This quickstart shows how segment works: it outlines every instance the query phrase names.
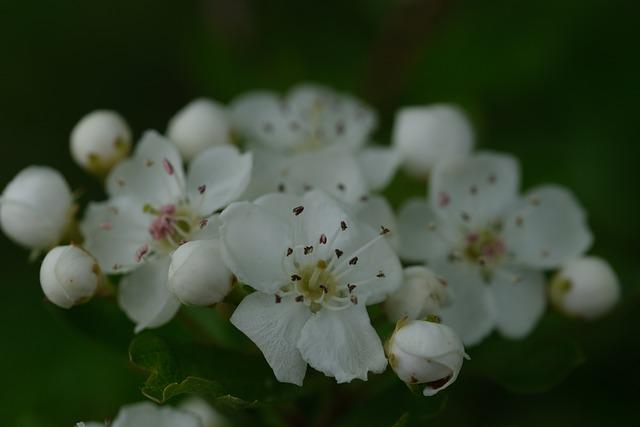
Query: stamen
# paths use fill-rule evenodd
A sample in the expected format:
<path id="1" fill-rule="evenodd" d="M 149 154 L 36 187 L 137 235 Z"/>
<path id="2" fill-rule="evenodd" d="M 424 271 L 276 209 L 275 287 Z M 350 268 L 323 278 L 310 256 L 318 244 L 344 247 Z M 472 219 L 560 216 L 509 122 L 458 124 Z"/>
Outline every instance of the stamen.
<path id="1" fill-rule="evenodd" d="M 208 219 L 205 218 L 201 220 L 199 225 L 200 227 L 200 229 L 204 229 L 208 224 Z"/>
<path id="2" fill-rule="evenodd" d="M 344 252 L 343 251 L 339 249 L 335 249 L 335 253 L 337 258 L 340 258 L 342 256 Z"/>
<path id="3" fill-rule="evenodd" d="M 387 228 L 381 225 L 380 227 L 381 227 L 380 235 L 384 235 L 390 233 L 390 230 Z"/>
<path id="4" fill-rule="evenodd" d="M 348 261 L 349 265 L 356 265 L 358 261 L 358 257 L 356 256 L 352 258 Z"/>
<path id="5" fill-rule="evenodd" d="M 346 189 L 345 185 L 342 183 L 338 183 L 337 185 L 337 189 L 344 192 Z"/>
<path id="6" fill-rule="evenodd" d="M 291 276 L 291 280 L 295 282 L 295 281 L 299 281 L 302 280 L 302 277 L 297 274 L 292 274 Z"/>
<path id="7" fill-rule="evenodd" d="M 305 246 L 304 249 L 304 255 L 307 255 L 313 252 L 313 246 Z"/>
<path id="8" fill-rule="evenodd" d="M 295 297 L 295 301 L 298 302 L 302 302 L 304 300 L 304 296 L 302 295 L 297 295 L 299 296 Z"/>
<path id="9" fill-rule="evenodd" d="M 285 185 L 281 183 L 279 185 L 278 183 L 277 190 L 280 192 L 285 192 Z"/>
<path id="10" fill-rule="evenodd" d="M 277 304 L 281 303 L 282 299 L 280 295 L 276 294 L 275 295 L 275 303 Z"/>
<path id="11" fill-rule="evenodd" d="M 325 234 L 324 233 L 322 234 L 321 235 L 319 239 L 319 243 L 322 244 L 326 244 L 327 242 L 327 238 Z"/>
<path id="12" fill-rule="evenodd" d="M 174 168 L 170 161 L 168 159 L 164 158 L 162 162 L 163 166 L 165 170 L 168 175 L 173 175 L 175 171 L 174 172 Z"/>
<path id="13" fill-rule="evenodd" d="M 304 210 L 304 207 L 302 206 L 298 206 L 292 209 L 293 213 L 296 216 L 300 215 Z"/>
<path id="14" fill-rule="evenodd" d="M 286 256 L 290 256 L 293 252 L 293 249 L 289 247 L 288 249 L 287 247 L 287 251 Z"/>
<path id="15" fill-rule="evenodd" d="M 198 186 L 198 190 L 199 194 L 204 194 L 204 193 L 206 190 L 206 185 L 203 184 L 203 185 Z"/>
<path id="16" fill-rule="evenodd" d="M 354 284 L 347 284 L 348 292 L 350 293 L 354 292 L 353 291 L 356 287 L 356 285 Z"/>
<path id="17" fill-rule="evenodd" d="M 344 231 L 347 229 L 347 225 L 345 221 L 341 221 L 340 224 L 340 226 L 343 232 Z"/>
<path id="18" fill-rule="evenodd" d="M 135 257 L 136 262 L 140 262 L 144 256 L 148 253 L 149 249 L 148 245 L 146 243 L 136 250 Z"/>
<path id="19" fill-rule="evenodd" d="M 381 269 L 376 276 L 376 277 L 380 278 L 384 278 L 385 276 L 384 272 Z"/>

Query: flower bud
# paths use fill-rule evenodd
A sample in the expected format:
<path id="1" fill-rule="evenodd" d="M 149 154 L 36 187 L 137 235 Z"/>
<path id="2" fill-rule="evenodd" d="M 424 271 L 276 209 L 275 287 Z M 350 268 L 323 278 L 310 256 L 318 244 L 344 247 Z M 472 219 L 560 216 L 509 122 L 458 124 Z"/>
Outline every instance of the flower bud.
<path id="1" fill-rule="evenodd" d="M 40 272 L 40 280 L 41 286 L 47 298 L 53 303 L 63 308 L 70 308 L 75 305 L 81 304 L 89 300 L 97 290 L 101 279 L 101 274 L 97 263 L 93 257 L 83 249 L 75 245 L 57 246 L 48 252 L 41 265 Z"/>
<path id="2" fill-rule="evenodd" d="M 58 243 L 67 230 L 72 218 L 73 208 L 73 198 L 68 184 L 59 172 L 48 167 L 30 166 L 18 173 L 5 189 L 0 202 L 0 220 L 3 232 L 15 242 L 27 248 L 38 249 L 51 247 Z"/>
<path id="3" fill-rule="evenodd" d="M 201 422 L 202 427 L 222 427 L 227 425 L 225 418 L 202 398 L 196 396 L 192 396 L 181 402 L 179 406 L 179 409 L 185 412 L 195 415 Z"/>
<path id="4" fill-rule="evenodd" d="M 389 296 L 385 302 L 385 307 L 388 317 L 395 322 L 406 316 L 410 319 L 420 319 L 430 314 L 436 314 L 440 308 L 449 304 L 450 299 L 446 286 L 446 281 L 436 275 L 427 268 L 420 266 L 412 266 L 404 269 L 404 278 L 402 286 L 394 293 Z"/>
<path id="5" fill-rule="evenodd" d="M 470 123 L 464 114 L 456 106 L 445 104 L 438 104 L 427 107 L 408 107 L 400 110 L 396 117 L 393 132 L 393 143 L 402 155 L 406 171 L 417 177 L 426 177 L 436 163 L 456 161 L 465 158 L 471 150 L 474 140 L 473 131 Z"/>
<path id="6" fill-rule="evenodd" d="M 465 353 L 462 342 L 455 332 L 448 326 L 436 322 L 401 319 L 397 324 L 396 329 L 386 346 L 389 363 L 400 379 L 410 386 L 425 384 L 424 395 L 430 396 L 447 387 L 455 381 L 462 366 L 463 359 L 468 357 Z"/>
<path id="7" fill-rule="evenodd" d="M 97 175 L 106 175 L 117 163 L 128 155 L 132 142 L 131 131 L 124 119 L 116 112 L 105 110 L 97 110 L 86 115 L 76 124 L 71 133 L 70 142 L 71 155 L 75 161 L 82 169 Z"/>
<path id="8" fill-rule="evenodd" d="M 610 311 L 620 298 L 620 286 L 616 274 L 605 260 L 597 257 L 586 256 L 567 262 L 551 281 L 550 286 L 550 298 L 554 306 L 560 311 L 572 316 L 589 320 L 595 319 Z"/>
<path id="9" fill-rule="evenodd" d="M 190 241 L 182 245 L 172 254 L 169 272 L 169 288 L 180 301 L 185 304 L 208 306 L 222 301 L 231 289 L 233 276 L 222 260 L 220 252 L 220 245 L 218 239 Z"/>
<path id="10" fill-rule="evenodd" d="M 199 153 L 212 146 L 231 143 L 228 113 L 224 106 L 212 100 L 206 99 L 197 99 L 190 103 L 181 110 L 169 121 L 167 135 L 176 145 L 183 158 L 189 160 Z"/>

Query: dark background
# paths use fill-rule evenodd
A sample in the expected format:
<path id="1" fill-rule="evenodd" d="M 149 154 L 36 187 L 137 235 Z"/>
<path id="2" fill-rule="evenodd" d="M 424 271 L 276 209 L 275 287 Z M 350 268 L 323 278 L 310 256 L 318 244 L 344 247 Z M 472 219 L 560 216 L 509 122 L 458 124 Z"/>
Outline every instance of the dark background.
<path id="1" fill-rule="evenodd" d="M 606 257 L 619 273 L 624 289 L 624 302 L 615 313 L 597 324 L 561 323 L 583 346 L 585 362 L 557 387 L 547 393 L 531 395 L 510 394 L 493 384 L 465 378 L 465 370 L 451 393 L 448 406 L 433 425 L 518 426 L 637 425 L 640 348 L 640 315 L 638 305 L 640 240 L 639 199 L 638 101 L 640 97 L 638 41 L 639 3 L 628 0 L 366 1 L 177 1 L 72 0 L 4 1 L 0 5 L 0 160 L 0 183 L 5 183 L 28 164 L 45 164 L 61 169 L 74 188 L 83 189 L 86 197 L 99 197 L 98 186 L 73 164 L 68 154 L 68 135 L 73 125 L 84 113 L 100 107 L 121 111 L 138 135 L 147 128 L 164 130 L 170 115 L 196 96 L 209 96 L 225 102 L 243 91 L 260 87 L 282 90 L 302 80 L 320 81 L 363 97 L 382 113 L 376 140 L 387 143 L 394 110 L 403 105 L 444 101 L 460 103 L 469 113 L 477 129 L 478 147 L 509 151 L 522 158 L 524 186 L 553 181 L 572 188 L 587 209 L 596 240 L 591 252 Z M 100 301 L 67 313 L 45 302 L 38 283 L 37 265 L 28 264 L 27 254 L 3 237 L 0 241 L 2 260 L 0 315 L 0 426 L 68 426 L 79 420 L 110 418 L 122 403 L 143 400 L 137 388 L 141 379 L 128 365 L 126 347 L 133 328 L 121 313 L 114 312 L 111 337 L 94 334 L 95 312 L 113 310 Z"/>

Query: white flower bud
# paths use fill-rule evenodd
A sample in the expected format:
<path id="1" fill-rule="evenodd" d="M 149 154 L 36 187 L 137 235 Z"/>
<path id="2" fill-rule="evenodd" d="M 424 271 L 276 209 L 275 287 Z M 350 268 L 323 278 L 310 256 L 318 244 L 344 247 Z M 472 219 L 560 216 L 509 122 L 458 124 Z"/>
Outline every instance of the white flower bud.
<path id="1" fill-rule="evenodd" d="M 206 99 L 196 99 L 175 114 L 168 123 L 167 135 L 176 145 L 183 158 L 189 160 L 209 147 L 231 143 L 228 112 L 224 106 L 212 100 Z"/>
<path id="2" fill-rule="evenodd" d="M 63 308 L 68 308 L 88 301 L 94 294 L 98 288 L 101 278 L 100 270 L 96 261 L 90 254 L 80 247 L 73 245 L 56 247 L 47 253 L 41 265 L 40 272 L 40 282 L 44 293 L 51 302 Z"/>
<path id="3" fill-rule="evenodd" d="M 71 133 L 70 142 L 71 155 L 77 164 L 86 171 L 98 175 L 105 175 L 121 160 L 127 156 L 131 148 L 132 141 L 131 130 L 123 118 L 116 112 L 105 110 L 97 110 L 86 115 L 76 124 Z"/>
<path id="4" fill-rule="evenodd" d="M 428 107 L 419 106 L 403 108 L 397 113 L 394 125 L 392 140 L 398 151 L 402 154 L 405 168 L 411 175 L 425 178 L 437 163 L 455 161 L 463 159 L 468 155 L 472 148 L 474 141 L 473 131 L 470 123 L 462 111 L 453 105 L 443 104 L 436 104 Z"/>
<path id="5" fill-rule="evenodd" d="M 433 322 L 401 319 L 398 323 L 395 331 L 386 346 L 389 363 L 400 379 L 410 386 L 425 384 L 424 395 L 430 396 L 447 387 L 456 380 L 466 355 L 461 340 L 451 328 L 445 325 Z"/>
<path id="6" fill-rule="evenodd" d="M 169 288 L 180 301 L 185 304 L 208 306 L 222 301 L 231 289 L 233 277 L 221 258 L 219 241 L 215 239 L 190 241 L 182 245 L 172 254 L 169 272 Z"/>
<path id="7" fill-rule="evenodd" d="M 550 283 L 550 298 L 555 307 L 568 315 L 589 320 L 595 319 L 610 311 L 620 298 L 620 287 L 618 279 L 611 267 L 605 260 L 597 257 L 586 256 L 567 262 L 555 276 Z"/>
<path id="8" fill-rule="evenodd" d="M 194 415 L 201 421 L 202 427 L 222 427 L 227 425 L 225 418 L 202 398 L 194 396 L 180 402 L 179 409 L 183 411 Z"/>
<path id="9" fill-rule="evenodd" d="M 35 166 L 30 166 L 18 173 L 5 189 L 0 202 L 0 220 L 3 232 L 14 241 L 22 246 L 34 249 L 38 249 L 51 247 L 58 243 L 66 231 L 72 218 L 73 197 L 70 188 L 61 174 L 52 168 Z"/>
<path id="10" fill-rule="evenodd" d="M 395 292 L 389 296 L 385 302 L 385 307 L 387 314 L 391 320 L 395 322 L 406 316 L 410 319 L 420 319 L 430 314 L 435 314 L 439 311 L 441 307 L 448 305 L 450 301 L 450 297 L 447 290 L 445 280 L 437 276 L 427 268 L 420 266 L 412 266 L 404 269 L 404 277 L 402 286 Z"/>

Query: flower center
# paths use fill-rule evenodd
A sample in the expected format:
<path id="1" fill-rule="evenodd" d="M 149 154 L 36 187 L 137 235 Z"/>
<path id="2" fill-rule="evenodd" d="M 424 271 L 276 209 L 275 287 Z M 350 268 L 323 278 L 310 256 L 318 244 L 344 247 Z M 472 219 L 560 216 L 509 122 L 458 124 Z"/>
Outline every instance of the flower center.
<path id="1" fill-rule="evenodd" d="M 144 209 L 145 212 L 155 216 L 155 218 L 149 227 L 148 231 L 153 239 L 156 251 L 165 252 L 169 252 L 188 240 L 194 232 L 201 225 L 202 219 L 197 215 L 185 204 L 168 204 L 157 209 L 147 205 Z"/>
<path id="2" fill-rule="evenodd" d="M 466 246 L 464 250 L 465 257 L 472 262 L 482 264 L 495 264 L 505 254 L 505 246 L 500 236 L 491 230 L 483 230 L 478 233 L 469 233 L 466 237 Z"/>

